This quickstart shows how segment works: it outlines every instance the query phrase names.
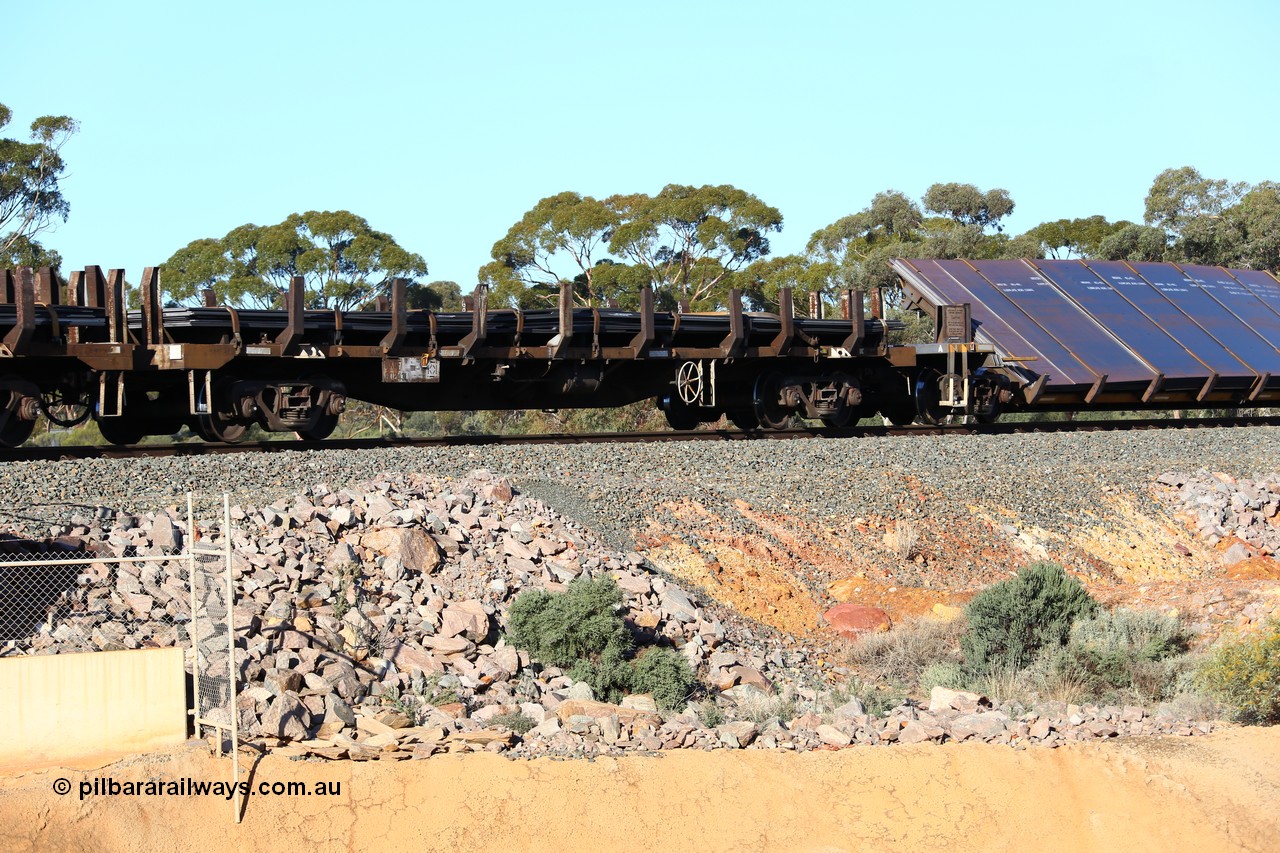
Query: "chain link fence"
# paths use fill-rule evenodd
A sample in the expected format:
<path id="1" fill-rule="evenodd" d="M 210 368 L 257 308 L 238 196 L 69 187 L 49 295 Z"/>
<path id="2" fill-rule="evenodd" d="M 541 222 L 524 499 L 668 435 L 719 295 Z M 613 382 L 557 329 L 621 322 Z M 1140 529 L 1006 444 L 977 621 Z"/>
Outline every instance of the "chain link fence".
<path id="1" fill-rule="evenodd" d="M 194 687 L 193 719 L 196 737 L 208 737 L 220 754 L 225 752 L 232 759 L 231 780 L 234 787 L 233 810 L 237 824 L 243 813 L 239 788 L 239 747 L 237 685 L 238 665 L 235 635 L 235 601 L 232 572 L 232 531 L 228 496 L 224 496 L 222 523 L 216 535 L 190 544 L 191 634 L 192 638 L 190 662 Z"/>
<path id="2" fill-rule="evenodd" d="M 235 638 L 229 497 L 222 497 L 218 521 L 195 522 L 192 496 L 187 497 L 185 518 L 181 506 L 139 516 L 100 508 L 91 515 L 72 515 L 67 523 L 41 521 L 36 528 L 54 534 L 43 537 L 8 534 L 0 536 L 0 658 L 21 656 L 178 647 L 185 649 L 185 666 L 192 679 L 194 706 L 192 713 L 195 735 L 209 738 L 216 749 L 233 757 L 232 782 L 239 779 Z M 239 819 L 239 794 L 234 805 Z"/>
<path id="3" fill-rule="evenodd" d="M 74 547 L 68 543 L 12 539 L 0 542 L 0 657 L 184 646 L 190 644 L 190 559 L 179 543 L 160 547 L 128 541 L 108 544 L 106 548 Z"/>

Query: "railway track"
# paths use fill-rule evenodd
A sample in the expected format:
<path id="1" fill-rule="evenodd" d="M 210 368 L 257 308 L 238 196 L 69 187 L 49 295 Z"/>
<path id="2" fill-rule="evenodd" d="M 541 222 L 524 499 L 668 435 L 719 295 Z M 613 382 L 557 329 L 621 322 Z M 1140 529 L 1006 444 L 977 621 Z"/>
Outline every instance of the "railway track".
<path id="1" fill-rule="evenodd" d="M 318 441 L 284 440 L 223 444 L 201 442 L 122 446 L 35 446 L 0 450 L 0 462 L 49 461 L 101 458 L 176 457 L 239 453 L 301 452 L 319 450 L 353 450 L 382 448 L 457 447 L 473 446 L 712 441 L 751 441 L 826 438 L 830 439 L 956 435 L 1002 435 L 1034 433 L 1242 428 L 1260 426 L 1280 426 L 1280 416 L 1239 418 L 1088 420 L 1044 422 L 1007 422 L 903 427 L 870 425 L 841 428 L 800 428 L 772 431 L 711 430 L 610 433 L 498 435 L 475 435 L 420 438 L 355 438 Z"/>

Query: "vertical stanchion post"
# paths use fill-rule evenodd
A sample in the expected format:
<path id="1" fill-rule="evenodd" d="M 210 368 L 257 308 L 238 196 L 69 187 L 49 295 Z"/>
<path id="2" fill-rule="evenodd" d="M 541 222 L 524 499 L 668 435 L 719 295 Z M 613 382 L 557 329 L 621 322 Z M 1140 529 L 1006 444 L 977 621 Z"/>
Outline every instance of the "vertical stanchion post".
<path id="1" fill-rule="evenodd" d="M 240 824 L 242 813 L 242 798 L 239 786 L 238 737 L 238 717 L 236 680 L 234 618 L 233 606 L 234 600 L 232 569 L 232 547 L 231 524 L 229 505 L 229 493 L 224 493 L 224 501 L 223 526 L 225 569 L 228 652 L 228 691 L 234 795 L 235 822 Z"/>
<path id="2" fill-rule="evenodd" d="M 190 600 L 190 617 L 188 625 L 189 639 L 192 649 L 193 699 L 192 719 L 195 738 L 200 738 L 200 657 L 196 626 L 197 610 L 197 592 L 196 588 L 197 558 L 195 546 L 192 498 L 190 491 L 187 497 L 188 519 L 188 536 L 186 546 L 188 553 Z"/>

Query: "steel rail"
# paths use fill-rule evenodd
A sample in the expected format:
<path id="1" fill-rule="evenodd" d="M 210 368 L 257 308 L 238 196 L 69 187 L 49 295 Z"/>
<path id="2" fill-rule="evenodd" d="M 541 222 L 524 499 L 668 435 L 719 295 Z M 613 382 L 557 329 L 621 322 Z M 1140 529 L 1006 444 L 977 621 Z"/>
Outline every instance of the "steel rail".
<path id="1" fill-rule="evenodd" d="M 49 461 L 103 458 L 114 459 L 191 456 L 236 453 L 305 452 L 309 451 L 514 445 L 564 445 L 609 443 L 782 440 L 824 438 L 865 438 L 957 435 L 1007 435 L 1031 433 L 1054 433 L 1256 427 L 1261 426 L 1280 426 L 1280 416 L 1241 418 L 1090 420 L 894 427 L 875 425 L 838 428 L 806 427 L 775 431 L 708 430 L 610 433 L 499 435 L 473 435 L 418 438 L 367 438 L 329 439 L 321 441 L 279 440 L 235 444 L 193 443 L 121 446 L 95 446 L 81 445 L 24 447 L 0 450 L 0 462 Z"/>

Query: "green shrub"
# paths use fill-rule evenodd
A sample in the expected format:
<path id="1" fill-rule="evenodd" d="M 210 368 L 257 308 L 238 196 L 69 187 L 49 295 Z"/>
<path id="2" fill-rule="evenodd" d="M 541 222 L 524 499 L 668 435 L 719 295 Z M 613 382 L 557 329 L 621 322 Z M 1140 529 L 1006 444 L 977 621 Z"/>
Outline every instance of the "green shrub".
<path id="1" fill-rule="evenodd" d="M 930 694 L 935 686 L 958 690 L 967 688 L 968 680 L 962 664 L 950 661 L 936 661 L 923 669 L 919 676 L 918 682 L 921 690 L 925 695 Z"/>
<path id="2" fill-rule="evenodd" d="M 995 584 L 976 595 L 965 610 L 969 628 L 962 640 L 966 668 L 975 675 L 988 674 L 996 670 L 1019 670 L 1029 665 L 1044 648 L 1065 645 L 1075 620 L 1093 616 L 1098 606 L 1080 583 L 1055 563 L 1037 562 L 1027 566 L 1013 578 Z"/>
<path id="3" fill-rule="evenodd" d="M 1050 679 L 1078 683 L 1087 694 L 1106 701 L 1124 700 L 1130 696 L 1142 702 L 1159 701 L 1174 695 L 1190 637 L 1175 617 L 1157 612 L 1119 609 L 1077 621 L 1071 630 L 1066 647 L 1047 649 L 1042 668 Z"/>
<path id="4" fill-rule="evenodd" d="M 532 657 L 547 665 L 567 668 L 582 660 L 597 662 L 607 655 L 618 658 L 625 657 L 632 644 L 631 636 L 617 610 L 623 600 L 623 593 L 610 577 L 595 580 L 582 576 L 569 583 L 565 593 L 553 594 L 544 590 L 528 591 L 517 597 L 510 610 L 508 625 L 513 644 L 529 651 Z"/>
<path id="5" fill-rule="evenodd" d="M 1222 640 L 1203 663 L 1198 674 L 1200 683 L 1233 709 L 1237 719 L 1243 723 L 1268 725 L 1280 723 L 1280 618 L 1273 617 L 1256 632 Z"/>
<path id="6" fill-rule="evenodd" d="M 566 674 L 575 681 L 584 682 L 590 686 L 596 699 L 607 702 L 616 703 L 628 692 L 633 692 L 634 670 L 633 664 L 622 655 L 631 648 L 629 641 L 625 650 L 616 643 L 609 644 L 600 654 L 578 660 L 567 669 Z"/>
<path id="7" fill-rule="evenodd" d="M 584 576 L 570 582 L 562 595 L 539 590 L 522 593 L 512 605 L 508 620 L 509 638 L 515 646 L 528 650 L 532 658 L 544 664 L 563 668 L 571 679 L 589 684 L 598 700 L 616 702 L 627 692 L 652 692 L 659 705 L 671 709 L 688 696 L 697 680 L 684 658 L 670 649 L 651 649 L 633 661 L 634 640 L 618 611 L 624 596 L 612 578 L 593 580 Z"/>
<path id="8" fill-rule="evenodd" d="M 632 690 L 639 693 L 651 693 L 656 703 L 662 708 L 673 709 L 678 707 L 689 698 L 696 683 L 696 678 L 686 658 L 676 650 L 664 648 L 651 648 L 637 657 L 633 663 L 634 673 L 631 685 Z"/>
<path id="9" fill-rule="evenodd" d="M 518 735 L 523 735 L 536 726 L 534 720 L 520 712 L 509 712 L 493 717 L 489 720 L 490 725 L 506 729 Z"/>

